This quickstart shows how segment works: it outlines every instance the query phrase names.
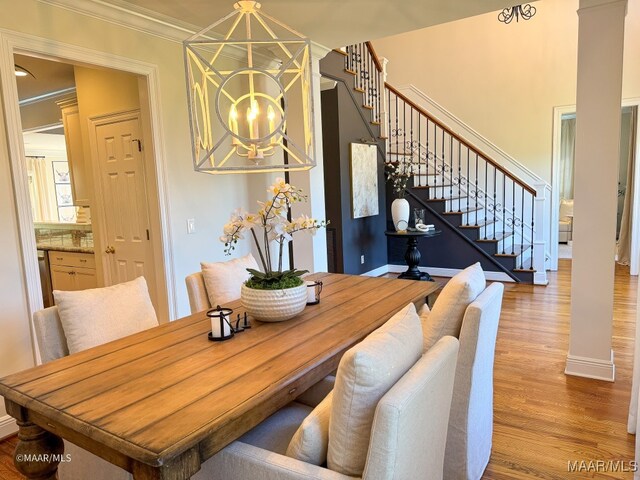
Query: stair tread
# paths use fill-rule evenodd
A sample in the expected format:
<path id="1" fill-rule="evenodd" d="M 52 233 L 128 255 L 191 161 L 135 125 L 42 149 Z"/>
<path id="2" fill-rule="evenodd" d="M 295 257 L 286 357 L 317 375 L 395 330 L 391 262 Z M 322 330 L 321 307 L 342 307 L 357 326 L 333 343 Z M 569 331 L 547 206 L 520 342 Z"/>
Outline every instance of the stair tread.
<path id="1" fill-rule="evenodd" d="M 388 150 L 387 155 L 409 156 L 413 156 L 414 154 L 414 152 L 408 151 L 401 151 L 403 152 L 397 151 L 389 151 Z"/>
<path id="2" fill-rule="evenodd" d="M 500 241 L 513 235 L 513 232 L 495 232 L 495 236 L 493 232 L 489 235 L 488 235 L 486 239 L 484 238 L 475 240 L 478 242 L 487 243 L 491 243 Z M 510 247 L 508 244 L 506 247 Z M 508 251 L 511 248 L 507 248 Z"/>
<path id="3" fill-rule="evenodd" d="M 452 184 L 433 184 L 431 185 L 421 185 L 415 186 L 412 188 L 420 189 L 424 189 L 447 188 L 455 186 Z M 429 172 L 428 174 L 424 173 L 420 174 L 416 174 L 416 176 L 437 176 L 438 174 L 434 172 Z M 455 197 L 458 198 L 465 198 L 465 196 L 461 196 L 459 197 Z"/>
<path id="4" fill-rule="evenodd" d="M 505 248 L 505 251 L 513 252 L 515 253 L 497 253 L 493 256 L 502 257 L 516 257 L 523 253 L 527 251 L 532 246 L 529 244 L 517 244 L 513 246 L 513 251 L 510 245 L 508 248 Z"/>
<path id="5" fill-rule="evenodd" d="M 478 211 L 483 209 L 479 206 L 477 207 L 464 207 L 466 208 L 459 210 L 461 211 L 453 211 L 443 212 L 443 215 L 446 215 L 463 214 Z"/>
<path id="6" fill-rule="evenodd" d="M 494 223 L 497 223 L 497 220 L 485 219 L 487 220 L 482 220 L 476 225 L 462 225 L 458 227 L 461 228 L 470 229 L 473 228 L 480 228 L 485 227 Z"/>
<path id="7" fill-rule="evenodd" d="M 355 91 L 359 92 L 360 93 L 365 93 L 365 90 L 359 87 L 353 87 Z"/>
<path id="8" fill-rule="evenodd" d="M 457 200 L 465 198 L 464 196 L 454 196 L 452 197 L 434 198 L 430 198 L 423 201 L 431 202 L 440 201 L 450 201 Z M 459 212 L 454 210 L 453 213 L 459 213 Z"/>
<path id="9" fill-rule="evenodd" d="M 382 124 L 378 121 L 371 121 L 370 123 L 373 125 L 374 125 L 378 126 Z"/>
<path id="10" fill-rule="evenodd" d="M 365 104 L 363 104 L 362 107 L 366 109 L 373 110 L 374 108 L 373 106 Z"/>
<path id="11" fill-rule="evenodd" d="M 353 71 L 354 70 L 345 69 L 343 70 L 347 73 L 349 73 L 353 75 L 357 75 L 357 72 Z"/>

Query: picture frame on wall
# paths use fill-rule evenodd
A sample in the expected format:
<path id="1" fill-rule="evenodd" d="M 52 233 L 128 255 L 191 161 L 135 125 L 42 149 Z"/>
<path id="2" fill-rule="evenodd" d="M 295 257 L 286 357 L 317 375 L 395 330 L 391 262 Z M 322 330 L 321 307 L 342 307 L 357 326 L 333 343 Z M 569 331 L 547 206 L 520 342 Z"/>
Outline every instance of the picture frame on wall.
<path id="1" fill-rule="evenodd" d="M 378 173 L 377 156 L 377 146 L 374 144 L 350 143 L 351 195 L 352 217 L 355 219 L 379 215 Z"/>

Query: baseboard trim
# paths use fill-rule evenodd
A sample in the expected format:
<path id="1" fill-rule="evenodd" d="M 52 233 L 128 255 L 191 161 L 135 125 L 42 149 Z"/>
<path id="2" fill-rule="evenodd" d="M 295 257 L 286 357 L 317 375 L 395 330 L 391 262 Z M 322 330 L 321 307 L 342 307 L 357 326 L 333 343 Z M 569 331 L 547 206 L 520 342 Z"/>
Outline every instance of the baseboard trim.
<path id="1" fill-rule="evenodd" d="M 611 351 L 611 356 L 610 360 L 604 360 L 587 357 L 578 356 L 567 354 L 567 361 L 565 371 L 566 375 L 576 376 L 593 379 L 614 382 L 615 380 L 615 368 L 613 351 Z"/>
<path id="2" fill-rule="evenodd" d="M 18 428 L 15 419 L 8 415 L 3 415 L 5 416 L 0 417 L 0 440 L 1 440 L 14 434 L 18 431 Z"/>
<path id="3" fill-rule="evenodd" d="M 419 267 L 420 271 L 426 272 L 433 276 L 444 277 L 452 277 L 461 272 L 464 269 L 459 269 L 435 267 Z M 513 283 L 515 281 L 506 274 L 502 272 L 497 272 L 485 271 L 484 273 L 487 280 Z M 406 265 L 396 265 L 390 264 L 385 266 L 386 270 L 384 273 L 401 273 L 407 270 Z"/>
<path id="4" fill-rule="evenodd" d="M 382 266 L 367 272 L 361 274 L 361 276 L 378 277 L 386 274 L 389 273 L 389 265 L 384 265 Z"/>

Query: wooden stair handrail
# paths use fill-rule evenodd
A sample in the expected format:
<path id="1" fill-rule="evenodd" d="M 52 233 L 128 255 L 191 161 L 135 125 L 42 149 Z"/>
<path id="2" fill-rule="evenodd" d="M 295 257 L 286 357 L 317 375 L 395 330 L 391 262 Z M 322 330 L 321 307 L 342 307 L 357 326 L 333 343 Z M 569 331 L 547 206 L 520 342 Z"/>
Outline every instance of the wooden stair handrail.
<path id="1" fill-rule="evenodd" d="M 373 46 L 369 40 L 365 44 L 373 60 L 377 70 L 381 74 L 383 70 L 382 65 L 376 52 Z"/>
<path id="2" fill-rule="evenodd" d="M 387 82 L 385 82 L 385 87 L 408 104 L 443 130 L 460 143 L 464 145 L 470 150 L 482 157 L 485 161 L 493 166 L 502 173 L 534 196 L 536 196 L 536 190 L 509 172 L 483 152 L 472 145 L 432 116 L 423 108 L 414 102 Z"/>

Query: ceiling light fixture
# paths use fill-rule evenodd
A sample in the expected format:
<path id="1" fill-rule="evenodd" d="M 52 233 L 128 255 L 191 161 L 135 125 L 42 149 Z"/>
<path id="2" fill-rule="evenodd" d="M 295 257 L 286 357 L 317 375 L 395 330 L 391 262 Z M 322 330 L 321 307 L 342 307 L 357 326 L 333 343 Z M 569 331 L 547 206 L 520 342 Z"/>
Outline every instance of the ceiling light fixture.
<path id="1" fill-rule="evenodd" d="M 239 1 L 234 5 L 235 11 L 184 41 L 184 50 L 194 166 L 196 171 L 211 173 L 233 173 L 306 170 L 314 166 L 312 75 L 311 68 L 310 40 L 294 30 L 260 11 L 260 3 L 253 1 Z M 219 40 L 212 37 L 219 35 L 218 29 L 225 29 Z"/>
<path id="2" fill-rule="evenodd" d="M 25 77 L 31 75 L 34 79 L 35 77 L 31 72 L 17 64 L 14 64 L 14 72 L 16 77 Z"/>
<path id="3" fill-rule="evenodd" d="M 500 12 L 498 16 L 498 20 L 503 23 L 508 24 L 515 18 L 516 22 L 518 22 L 520 17 L 524 20 L 528 20 L 532 18 L 536 13 L 536 8 L 528 3 L 523 5 L 517 5 L 509 8 L 505 8 Z"/>

